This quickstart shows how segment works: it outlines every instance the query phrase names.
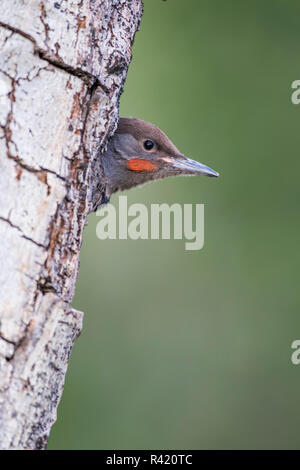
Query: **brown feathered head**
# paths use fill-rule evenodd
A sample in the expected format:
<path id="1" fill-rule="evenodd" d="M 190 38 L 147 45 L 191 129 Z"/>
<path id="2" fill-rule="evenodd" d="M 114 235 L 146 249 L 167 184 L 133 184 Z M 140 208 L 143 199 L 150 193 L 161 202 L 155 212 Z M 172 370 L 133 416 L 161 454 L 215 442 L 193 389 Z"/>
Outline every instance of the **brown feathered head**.
<path id="1" fill-rule="evenodd" d="M 136 118 L 120 118 L 117 130 L 109 142 L 107 150 L 103 157 L 103 163 L 104 171 L 108 181 L 108 189 L 109 195 L 119 190 L 125 190 L 145 183 L 154 180 L 177 175 L 203 175 L 215 177 L 220 175 L 210 168 L 198 162 L 185 157 L 175 146 L 163 132 L 152 124 Z"/>

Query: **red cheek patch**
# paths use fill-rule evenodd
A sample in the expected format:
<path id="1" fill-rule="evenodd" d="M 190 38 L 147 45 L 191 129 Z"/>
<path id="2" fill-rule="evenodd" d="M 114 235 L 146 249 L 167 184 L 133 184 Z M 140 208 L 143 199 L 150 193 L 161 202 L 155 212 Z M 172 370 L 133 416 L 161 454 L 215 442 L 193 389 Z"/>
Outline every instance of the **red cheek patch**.
<path id="1" fill-rule="evenodd" d="M 153 171 L 157 169 L 157 165 L 147 160 L 132 158 L 134 159 L 129 160 L 128 163 L 128 168 L 133 171 Z"/>

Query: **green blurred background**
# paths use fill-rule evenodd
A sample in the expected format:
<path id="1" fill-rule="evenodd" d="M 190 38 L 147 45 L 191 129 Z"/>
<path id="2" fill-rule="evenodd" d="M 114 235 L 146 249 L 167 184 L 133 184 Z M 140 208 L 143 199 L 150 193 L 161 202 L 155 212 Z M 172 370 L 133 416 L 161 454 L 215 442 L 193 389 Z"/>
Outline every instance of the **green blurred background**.
<path id="1" fill-rule="evenodd" d="M 138 117 L 153 122 L 166 132 L 183 153 L 208 165 L 221 173 L 219 180 L 202 177 L 168 179 L 127 192 L 129 203 L 205 203 L 205 246 L 200 252 L 185 251 L 183 241 L 116 241 L 101 241 L 96 238 L 96 225 L 99 219 L 92 213 L 84 235 L 78 284 L 73 306 L 85 312 L 84 329 L 73 350 L 57 421 L 51 433 L 49 449 L 131 449 L 300 448 L 300 413 L 299 408 L 300 368 L 291 363 L 291 341 L 300 338 L 299 292 L 300 232 L 299 208 L 300 138 L 299 125 L 300 107 L 291 103 L 291 82 L 300 78 L 299 60 L 300 40 L 300 0 L 167 0 L 145 0 L 144 18 L 134 44 L 133 57 L 121 102 L 121 115 Z M 111 199 L 117 205 L 118 194 Z"/>

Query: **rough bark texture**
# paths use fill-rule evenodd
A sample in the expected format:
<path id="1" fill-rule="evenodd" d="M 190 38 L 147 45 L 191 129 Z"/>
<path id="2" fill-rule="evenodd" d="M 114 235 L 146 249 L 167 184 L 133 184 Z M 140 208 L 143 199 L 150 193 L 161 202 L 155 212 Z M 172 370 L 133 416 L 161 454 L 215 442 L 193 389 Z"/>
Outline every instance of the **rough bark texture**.
<path id="1" fill-rule="evenodd" d="M 131 46 L 142 15 L 142 0 L 63 0 L 51 1 L 29 0 L 1 0 L 0 9 L 0 449 L 39 449 L 45 447 L 61 395 L 69 356 L 74 340 L 80 334 L 83 314 L 69 307 L 74 292 L 82 234 L 88 212 L 94 209 L 105 197 L 105 183 L 101 166 L 101 153 L 117 124 L 119 98 L 131 58 Z"/>

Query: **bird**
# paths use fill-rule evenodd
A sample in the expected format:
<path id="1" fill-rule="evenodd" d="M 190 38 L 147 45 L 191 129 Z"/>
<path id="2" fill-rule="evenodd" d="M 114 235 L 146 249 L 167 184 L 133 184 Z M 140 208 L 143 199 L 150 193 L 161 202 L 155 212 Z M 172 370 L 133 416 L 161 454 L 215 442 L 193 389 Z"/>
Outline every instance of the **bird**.
<path id="1" fill-rule="evenodd" d="M 199 162 L 191 159 L 182 154 L 163 131 L 154 125 L 141 119 L 124 117 L 120 117 L 116 131 L 108 143 L 106 151 L 102 156 L 102 164 L 107 183 L 106 189 L 105 202 L 109 201 L 111 195 L 115 192 L 130 189 L 148 182 L 172 176 L 181 175 L 205 175 L 211 177 L 218 177 L 219 173 Z"/>

